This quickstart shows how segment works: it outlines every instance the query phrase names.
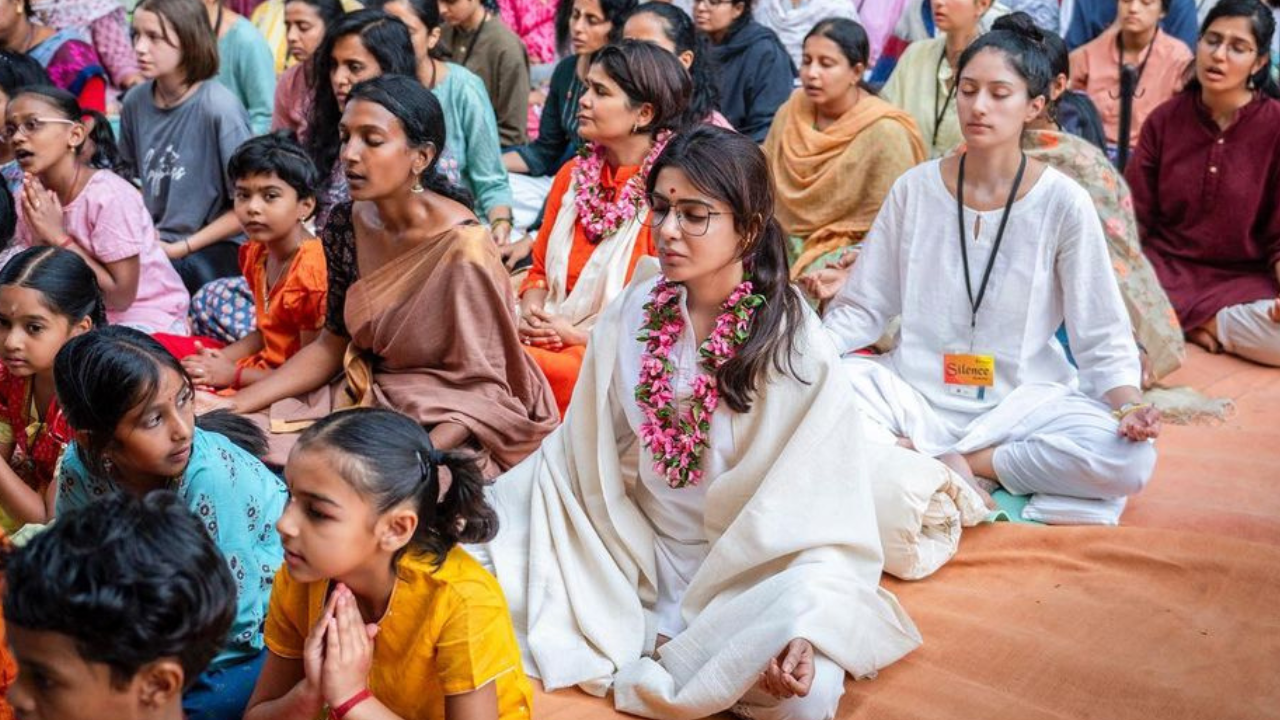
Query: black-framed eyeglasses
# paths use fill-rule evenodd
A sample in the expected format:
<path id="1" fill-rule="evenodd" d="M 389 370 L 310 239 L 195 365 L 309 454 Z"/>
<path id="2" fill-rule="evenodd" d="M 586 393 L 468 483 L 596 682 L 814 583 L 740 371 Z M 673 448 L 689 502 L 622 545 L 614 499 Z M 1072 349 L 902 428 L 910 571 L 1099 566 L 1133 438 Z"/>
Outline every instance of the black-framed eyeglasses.
<path id="1" fill-rule="evenodd" d="M 681 231 L 690 236 L 699 237 L 705 235 L 708 231 L 712 217 L 732 214 L 725 212 L 715 211 L 706 206 L 699 203 L 687 205 L 683 210 L 677 209 L 675 213 L 677 224 Z M 660 229 L 672 211 L 673 206 L 665 199 L 648 195 L 645 200 L 651 210 L 641 222 L 646 226 L 654 230 Z"/>

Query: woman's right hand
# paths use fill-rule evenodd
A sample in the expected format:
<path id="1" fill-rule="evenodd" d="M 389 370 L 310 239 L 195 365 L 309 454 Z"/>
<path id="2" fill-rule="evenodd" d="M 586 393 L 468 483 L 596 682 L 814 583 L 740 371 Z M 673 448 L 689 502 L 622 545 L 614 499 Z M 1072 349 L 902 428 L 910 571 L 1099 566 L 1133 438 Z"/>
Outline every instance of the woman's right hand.
<path id="1" fill-rule="evenodd" d="M 771 659 L 761 676 L 757 685 L 762 690 L 775 698 L 786 699 L 797 696 L 804 697 L 808 695 L 814 678 L 814 649 L 811 643 L 803 638 L 795 638 L 789 642 L 776 657 Z"/>

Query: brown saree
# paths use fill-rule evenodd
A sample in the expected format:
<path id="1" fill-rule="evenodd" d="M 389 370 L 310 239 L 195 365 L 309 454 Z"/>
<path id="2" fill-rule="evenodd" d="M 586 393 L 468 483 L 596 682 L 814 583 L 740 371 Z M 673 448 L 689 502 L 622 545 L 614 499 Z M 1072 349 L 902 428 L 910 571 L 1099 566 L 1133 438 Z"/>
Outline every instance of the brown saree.
<path id="1" fill-rule="evenodd" d="M 357 280 L 346 291 L 343 314 L 350 339 L 343 377 L 307 397 L 276 402 L 269 411 L 272 434 L 271 461 L 284 461 L 294 439 L 282 437 L 331 412 L 354 406 L 388 407 L 408 415 L 429 428 L 448 421 L 465 426 L 482 458 L 486 476 L 493 477 L 528 456 L 559 421 L 553 395 L 541 371 L 520 346 L 514 319 L 514 300 L 508 277 L 487 231 L 479 226 L 460 226 L 449 229 Z"/>

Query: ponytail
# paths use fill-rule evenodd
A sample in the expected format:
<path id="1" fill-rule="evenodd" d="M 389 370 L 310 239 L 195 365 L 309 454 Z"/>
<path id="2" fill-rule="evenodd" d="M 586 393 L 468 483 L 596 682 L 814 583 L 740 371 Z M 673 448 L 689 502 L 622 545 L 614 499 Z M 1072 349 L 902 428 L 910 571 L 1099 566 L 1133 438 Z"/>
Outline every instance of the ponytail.
<path id="1" fill-rule="evenodd" d="M 410 545 L 435 558 L 436 565 L 441 564 L 451 549 L 459 543 L 478 543 L 490 541 L 497 534 L 498 522 L 496 513 L 487 503 L 484 492 L 485 480 L 472 454 L 450 451 L 439 451 L 431 448 L 417 452 L 422 469 L 418 495 L 420 521 Z M 442 500 L 439 495 L 441 468 L 449 470 L 450 482 Z M 432 506 L 436 507 L 432 523 L 427 521 L 427 516 L 420 509 Z"/>
<path id="2" fill-rule="evenodd" d="M 327 416 L 306 430 L 298 441 L 295 453 L 317 450 L 328 451 L 338 473 L 369 501 L 379 515 L 410 501 L 416 506 L 418 525 L 406 549 L 429 558 L 439 567 L 456 544 L 488 541 L 496 535 L 498 524 L 496 513 L 486 502 L 484 491 L 486 482 L 473 454 L 461 451 L 440 451 L 435 449 L 426 430 L 409 417 L 386 409 L 356 408 Z M 446 481 L 442 469 L 448 470 L 447 486 L 441 499 L 441 487 Z"/>
<path id="3" fill-rule="evenodd" d="M 261 427 L 248 418 L 224 409 L 220 409 L 196 416 L 195 421 L 196 427 L 206 432 L 216 433 L 225 437 L 239 448 L 260 459 L 266 455 L 269 449 L 267 436 Z"/>

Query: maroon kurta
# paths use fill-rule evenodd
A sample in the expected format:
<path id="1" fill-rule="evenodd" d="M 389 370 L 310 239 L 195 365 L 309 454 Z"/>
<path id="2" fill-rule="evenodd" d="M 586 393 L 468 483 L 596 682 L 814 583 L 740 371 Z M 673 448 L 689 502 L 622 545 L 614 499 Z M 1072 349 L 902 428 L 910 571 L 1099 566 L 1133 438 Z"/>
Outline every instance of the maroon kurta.
<path id="1" fill-rule="evenodd" d="M 1239 111 L 1236 120 L 1224 131 L 1215 123 L 1196 92 L 1182 92 L 1155 110 L 1144 125 L 1138 147 L 1126 171 L 1145 250 L 1185 329 L 1190 330 L 1206 323 L 1223 307 L 1276 297 L 1280 291 L 1275 266 L 1280 260 L 1280 101 L 1259 97 Z"/>

